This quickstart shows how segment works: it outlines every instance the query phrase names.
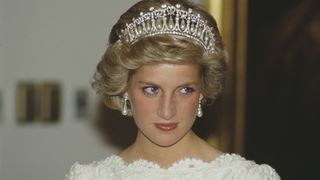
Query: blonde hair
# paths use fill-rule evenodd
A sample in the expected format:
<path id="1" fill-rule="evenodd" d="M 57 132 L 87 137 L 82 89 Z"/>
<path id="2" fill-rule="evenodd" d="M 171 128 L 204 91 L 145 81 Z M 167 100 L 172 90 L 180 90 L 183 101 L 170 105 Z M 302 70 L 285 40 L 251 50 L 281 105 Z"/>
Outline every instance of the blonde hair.
<path id="1" fill-rule="evenodd" d="M 128 11 L 124 13 L 113 27 L 109 37 L 109 44 L 105 53 L 101 60 L 98 64 L 92 85 L 96 90 L 98 94 L 102 95 L 105 104 L 112 109 L 121 110 L 123 105 L 123 100 L 122 95 L 128 88 L 128 82 L 132 74 L 141 66 L 147 64 L 167 63 L 174 64 L 199 64 L 201 81 L 201 89 L 204 96 L 204 102 L 211 102 L 221 93 L 225 77 L 226 67 L 226 57 L 221 38 L 214 18 L 204 10 L 188 1 L 184 0 L 143 0 L 132 6 Z M 121 29 L 124 29 L 126 24 L 131 22 L 133 17 L 137 16 L 142 12 L 146 12 L 151 7 L 157 8 L 163 4 L 174 5 L 178 3 L 182 8 L 187 9 L 191 8 L 194 13 L 198 13 L 206 20 L 208 25 L 213 28 L 213 32 L 215 35 L 215 53 L 209 53 L 197 42 L 187 37 L 164 34 L 146 37 L 142 37 L 133 44 L 128 44 L 119 40 L 119 36 L 121 33 Z"/>

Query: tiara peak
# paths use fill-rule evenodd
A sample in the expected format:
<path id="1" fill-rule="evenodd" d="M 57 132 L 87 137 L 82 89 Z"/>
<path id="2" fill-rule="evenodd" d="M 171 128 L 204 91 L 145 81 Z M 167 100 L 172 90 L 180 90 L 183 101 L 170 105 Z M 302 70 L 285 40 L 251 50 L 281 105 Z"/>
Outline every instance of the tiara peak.
<path id="1" fill-rule="evenodd" d="M 175 6 L 170 6 L 163 4 L 158 10 L 152 7 L 148 10 L 151 12 L 141 12 L 139 18 L 133 18 L 131 23 L 127 23 L 126 28 L 121 30 L 121 34 L 118 38 L 122 41 L 126 41 L 128 44 L 132 44 L 142 37 L 147 37 L 162 34 L 168 34 L 177 35 L 190 38 L 195 40 L 199 42 L 204 48 L 208 53 L 215 53 L 215 39 L 216 41 L 215 34 L 212 32 L 214 28 L 207 25 L 207 21 L 202 18 L 200 14 L 194 15 L 190 7 L 187 11 L 182 9 L 180 4 L 176 4 Z"/>

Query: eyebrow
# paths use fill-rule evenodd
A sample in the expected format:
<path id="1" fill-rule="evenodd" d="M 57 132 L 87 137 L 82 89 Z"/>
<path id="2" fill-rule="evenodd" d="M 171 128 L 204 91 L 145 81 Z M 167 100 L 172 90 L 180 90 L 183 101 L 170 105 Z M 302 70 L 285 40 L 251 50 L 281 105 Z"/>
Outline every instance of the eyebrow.
<path id="1" fill-rule="evenodd" d="M 152 82 L 142 81 L 141 80 L 137 82 L 140 84 L 145 84 L 159 86 L 157 84 Z"/>
<path id="2" fill-rule="evenodd" d="M 140 84 L 145 84 L 155 86 L 159 86 L 157 87 L 161 86 L 157 84 L 152 82 L 142 81 L 141 80 L 137 82 Z M 190 83 L 185 83 L 178 86 L 179 87 L 188 86 L 195 85 L 196 86 L 200 83 L 196 82 L 188 82 Z"/>

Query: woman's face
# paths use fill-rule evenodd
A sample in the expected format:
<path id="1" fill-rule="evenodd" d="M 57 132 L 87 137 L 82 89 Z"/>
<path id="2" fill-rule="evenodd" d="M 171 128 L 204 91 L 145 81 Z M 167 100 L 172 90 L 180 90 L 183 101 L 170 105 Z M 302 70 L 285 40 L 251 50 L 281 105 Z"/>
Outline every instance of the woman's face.
<path id="1" fill-rule="evenodd" d="M 197 65 L 185 65 L 163 64 L 156 64 L 154 65 L 144 65 L 135 72 L 130 79 L 128 91 L 124 94 L 129 98 L 131 105 L 131 109 L 133 117 L 138 128 L 138 137 L 147 142 L 152 142 L 152 143 L 162 147 L 167 147 L 175 144 L 191 133 L 191 128 L 196 117 L 199 100 L 202 96 L 200 89 L 200 84 L 199 69 Z"/>

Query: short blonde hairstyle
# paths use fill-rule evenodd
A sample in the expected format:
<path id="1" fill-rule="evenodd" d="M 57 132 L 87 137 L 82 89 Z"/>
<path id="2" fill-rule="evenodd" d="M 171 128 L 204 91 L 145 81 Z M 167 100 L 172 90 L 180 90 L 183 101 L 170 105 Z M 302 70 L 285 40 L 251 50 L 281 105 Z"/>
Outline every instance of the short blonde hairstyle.
<path id="1" fill-rule="evenodd" d="M 102 95 L 104 103 L 111 109 L 121 110 L 123 106 L 123 93 L 127 91 L 130 78 L 139 67 L 148 64 L 166 63 L 173 64 L 194 64 L 199 65 L 199 69 L 201 82 L 201 91 L 204 96 L 204 102 L 209 103 L 217 97 L 222 91 L 226 70 L 226 56 L 220 34 L 217 28 L 216 22 L 211 15 L 196 5 L 186 0 L 143 0 L 132 6 L 128 11 L 124 13 L 113 27 L 109 37 L 109 44 L 104 55 L 98 64 L 92 85 L 98 94 Z M 130 44 L 120 41 L 119 36 L 121 33 L 120 29 L 124 29 L 126 24 L 131 22 L 133 17 L 137 16 L 142 12 L 148 11 L 150 7 L 161 7 L 162 4 L 175 5 L 178 3 L 184 9 L 192 8 L 194 13 L 199 13 L 201 17 L 207 20 L 207 24 L 213 28 L 213 32 L 215 36 L 215 53 L 208 53 L 201 44 L 190 38 L 176 35 L 163 34 L 140 38 L 134 44 Z"/>

